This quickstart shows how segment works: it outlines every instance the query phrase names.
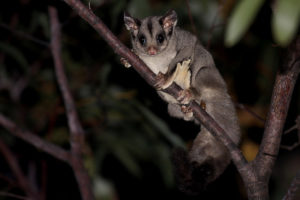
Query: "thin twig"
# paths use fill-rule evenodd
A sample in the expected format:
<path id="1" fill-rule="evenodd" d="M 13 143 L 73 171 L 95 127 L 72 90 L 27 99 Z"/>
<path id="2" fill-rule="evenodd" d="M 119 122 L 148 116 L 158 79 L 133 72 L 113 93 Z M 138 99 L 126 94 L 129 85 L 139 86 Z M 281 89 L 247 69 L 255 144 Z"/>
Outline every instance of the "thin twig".
<path id="1" fill-rule="evenodd" d="M 31 41 L 35 42 L 37 44 L 47 47 L 49 47 L 49 43 L 37 38 L 33 37 L 33 36 L 28 34 L 21 31 L 16 30 L 11 28 L 7 25 L 2 23 L 0 23 L 0 27 L 11 32 L 12 33 L 22 38 L 24 38 Z"/>
<path id="2" fill-rule="evenodd" d="M 295 142 L 294 144 L 290 145 L 280 145 L 280 148 L 283 149 L 290 151 L 294 150 L 296 148 L 300 145 L 300 142 Z"/>
<path id="3" fill-rule="evenodd" d="M 31 198 L 27 197 L 25 197 L 18 195 L 6 192 L 0 191 L 0 196 L 6 197 L 10 197 L 15 199 L 26 200 L 33 200 Z"/>
<path id="4" fill-rule="evenodd" d="M 16 178 L 17 179 L 20 186 L 26 194 L 26 195 L 32 199 L 38 199 L 38 194 L 33 190 L 35 189 L 31 188 L 28 180 L 23 173 L 14 154 L 13 154 L 4 142 L 0 139 L 0 150 L 2 153 Z"/>
<path id="5" fill-rule="evenodd" d="M 235 101 L 235 106 L 240 109 L 242 109 L 246 111 L 254 117 L 264 123 L 265 123 L 265 119 L 264 118 L 260 116 L 256 113 L 250 109 L 246 106 L 240 103 L 236 103 Z"/>
<path id="6" fill-rule="evenodd" d="M 69 152 L 68 152 L 60 147 L 51 143 L 50 143 L 34 134 L 28 131 L 25 131 L 21 129 L 13 122 L 6 117 L 4 115 L 0 114 L 0 124 L 12 134 L 17 137 L 23 140 L 41 150 L 44 151 L 49 154 L 56 158 L 65 162 L 69 163 Z"/>
<path id="7" fill-rule="evenodd" d="M 66 110 L 71 137 L 71 163 L 70 163 L 73 169 L 78 183 L 82 198 L 85 200 L 93 200 L 94 198 L 91 185 L 91 181 L 86 169 L 85 169 L 82 156 L 84 147 L 84 136 L 85 134 L 81 124 L 77 113 L 76 108 L 70 89 L 68 85 L 67 78 L 65 74 L 62 60 L 61 55 L 61 37 L 60 26 L 59 22 L 56 8 L 52 7 L 49 7 L 49 11 L 51 27 L 51 51 L 53 56 L 56 75 L 57 81 L 63 97 Z"/>
<path id="8" fill-rule="evenodd" d="M 299 170 L 293 180 L 286 194 L 283 198 L 283 200 L 294 200 L 294 196 L 295 197 L 298 190 L 299 190 L 300 184 L 300 170 Z"/>
<path id="9" fill-rule="evenodd" d="M 295 125 L 290 128 L 282 133 L 285 135 L 293 131 L 293 130 L 297 130 L 297 142 L 296 142 L 292 145 L 281 145 L 280 148 L 291 151 L 298 147 L 300 144 L 300 117 L 299 115 L 295 121 Z"/>
<path id="10" fill-rule="evenodd" d="M 284 131 L 283 135 L 284 134 L 285 135 L 293 131 L 293 130 L 297 130 L 298 127 L 296 123 L 295 125 L 288 129 L 289 130 Z"/>

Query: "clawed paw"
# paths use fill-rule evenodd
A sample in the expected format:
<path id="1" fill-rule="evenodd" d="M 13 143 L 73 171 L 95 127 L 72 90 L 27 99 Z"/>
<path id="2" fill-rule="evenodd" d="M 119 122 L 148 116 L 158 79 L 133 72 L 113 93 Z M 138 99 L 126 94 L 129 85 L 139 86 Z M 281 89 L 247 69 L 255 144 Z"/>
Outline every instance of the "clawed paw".
<path id="1" fill-rule="evenodd" d="M 186 114 L 189 113 L 193 112 L 192 111 L 192 110 L 189 106 L 183 105 L 181 107 L 181 111 Z"/>
<path id="2" fill-rule="evenodd" d="M 177 101 L 181 104 L 186 104 L 184 105 L 191 103 L 189 102 L 193 99 L 193 95 L 191 90 L 189 89 L 184 89 L 186 90 L 181 90 L 179 94 L 179 98 L 178 96 Z"/>
<path id="3" fill-rule="evenodd" d="M 184 114 L 184 119 L 188 121 L 190 121 L 193 117 L 193 113 L 191 107 L 187 105 L 181 105 L 181 110 Z"/>
<path id="4" fill-rule="evenodd" d="M 182 62 L 178 62 L 176 66 L 177 75 L 178 74 L 185 74 L 189 71 L 190 67 L 190 65 L 191 59 L 188 59 L 184 60 Z"/>
<path id="5" fill-rule="evenodd" d="M 184 69 L 188 70 L 189 68 L 189 67 L 191 60 L 189 57 L 188 59 L 184 60 L 180 63 L 177 64 L 177 66 L 179 66 L 183 69 Z"/>
<path id="6" fill-rule="evenodd" d="M 126 68 L 130 68 L 131 66 L 131 65 L 128 61 L 128 60 L 122 57 L 121 59 L 120 57 L 120 61 Z"/>
<path id="7" fill-rule="evenodd" d="M 154 87 L 158 90 L 165 89 L 166 87 L 165 88 L 166 82 L 166 77 L 163 73 L 159 72 L 156 77 L 156 84 L 155 82 Z"/>

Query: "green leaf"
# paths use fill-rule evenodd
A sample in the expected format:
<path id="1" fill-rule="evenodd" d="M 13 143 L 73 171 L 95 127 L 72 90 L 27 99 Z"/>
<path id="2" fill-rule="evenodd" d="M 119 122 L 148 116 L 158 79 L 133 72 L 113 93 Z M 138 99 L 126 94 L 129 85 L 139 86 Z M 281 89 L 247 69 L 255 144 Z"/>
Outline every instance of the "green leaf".
<path id="1" fill-rule="evenodd" d="M 238 4 L 230 18 L 225 33 L 225 45 L 229 47 L 235 45 L 241 38 L 248 29 L 252 23 L 256 16 L 259 10 L 263 4 L 265 0 L 241 0 Z"/>
<path id="2" fill-rule="evenodd" d="M 272 30 L 275 41 L 280 45 L 284 47 L 288 45 L 294 37 L 297 32 L 297 29 L 299 25 L 300 15 L 300 4 L 299 0 L 277 0 L 276 3 L 273 16 L 272 19 Z"/>
<path id="3" fill-rule="evenodd" d="M 159 169 L 161 174 L 161 176 L 164 182 L 167 187 L 172 187 L 174 183 L 173 165 L 172 164 L 170 157 L 170 151 L 166 146 L 162 145 L 158 145 L 154 147 L 153 150 L 157 152 L 155 153 L 160 156 L 157 157 L 157 162 L 155 162 L 155 163 Z"/>
<path id="4" fill-rule="evenodd" d="M 136 159 L 125 149 L 120 145 L 115 145 L 114 149 L 113 150 L 114 155 L 118 158 L 118 159 L 127 169 L 129 171 L 134 175 L 138 177 L 141 175 L 141 170 L 138 164 Z"/>

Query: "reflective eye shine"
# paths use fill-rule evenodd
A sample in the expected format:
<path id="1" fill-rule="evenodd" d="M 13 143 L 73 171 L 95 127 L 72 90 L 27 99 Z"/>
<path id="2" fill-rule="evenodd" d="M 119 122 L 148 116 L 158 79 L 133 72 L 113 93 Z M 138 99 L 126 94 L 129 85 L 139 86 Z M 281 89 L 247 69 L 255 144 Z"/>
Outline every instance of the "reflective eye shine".
<path id="1" fill-rule="evenodd" d="M 146 42 L 146 39 L 144 35 L 142 35 L 139 37 L 139 41 L 142 46 L 145 46 Z"/>

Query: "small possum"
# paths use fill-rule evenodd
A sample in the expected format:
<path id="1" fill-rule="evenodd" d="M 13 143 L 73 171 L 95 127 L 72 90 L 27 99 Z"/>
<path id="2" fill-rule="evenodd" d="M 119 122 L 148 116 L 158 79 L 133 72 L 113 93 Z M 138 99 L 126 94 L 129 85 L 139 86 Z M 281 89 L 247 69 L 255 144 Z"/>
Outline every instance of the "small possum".
<path id="1" fill-rule="evenodd" d="M 234 105 L 228 93 L 226 84 L 215 65 L 211 55 L 200 43 L 194 35 L 176 26 L 177 22 L 177 16 L 176 11 L 172 10 L 161 16 L 150 16 L 141 20 L 124 13 L 124 20 L 126 28 L 130 32 L 133 51 L 156 75 L 165 77 L 163 82 L 157 84 L 158 93 L 168 104 L 168 111 L 171 116 L 189 121 L 199 122 L 194 119 L 193 113 L 183 105 L 188 104 L 190 100 L 194 100 L 211 115 L 222 128 L 227 132 L 234 143 L 238 144 L 240 140 L 240 130 Z M 196 194 L 204 190 L 206 186 L 217 178 L 226 168 L 231 161 L 231 157 L 225 146 L 210 133 L 206 128 L 202 126 L 200 131 L 187 153 L 185 150 L 179 149 L 175 150 L 173 157 L 175 176 L 180 190 L 190 194 Z M 170 95 L 159 90 L 166 88 L 174 82 L 177 83 L 184 91 L 182 97 L 176 99 Z M 122 62 L 126 67 L 130 67 L 130 64 L 123 59 Z"/>

